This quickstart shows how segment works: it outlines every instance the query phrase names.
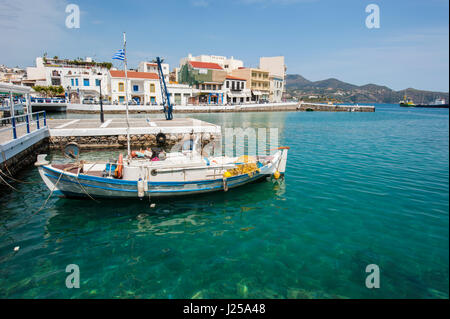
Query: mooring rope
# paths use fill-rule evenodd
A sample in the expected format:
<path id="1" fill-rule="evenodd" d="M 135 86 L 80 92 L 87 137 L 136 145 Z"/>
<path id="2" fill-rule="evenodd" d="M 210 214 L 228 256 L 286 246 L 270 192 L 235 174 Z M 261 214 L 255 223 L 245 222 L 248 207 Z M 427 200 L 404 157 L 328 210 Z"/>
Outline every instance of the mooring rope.
<path id="1" fill-rule="evenodd" d="M 18 192 L 20 192 L 19 190 L 15 188 L 11 185 L 1 176 L 0 177 L 1 181 L 6 185 L 12 189 Z"/>
<path id="2" fill-rule="evenodd" d="M 0 169 L 0 174 L 1 174 L 7 178 L 15 182 L 27 184 L 37 184 L 41 182 L 39 181 L 23 181 L 15 178 L 7 174 Z"/>
<path id="3" fill-rule="evenodd" d="M 79 181 L 78 177 L 77 175 L 76 179 L 78 183 L 82 189 L 88 196 L 90 198 L 94 201 L 96 202 L 100 202 L 98 201 L 91 196 Z"/>
<path id="4" fill-rule="evenodd" d="M 7 177 L 13 181 L 26 184 L 36 184 L 40 182 L 38 181 L 27 182 L 16 179 L 13 177 L 12 177 L 13 175 L 9 169 L 7 163 L 5 154 L 3 148 L 2 151 L 2 155 L 4 162 L 4 166 L 6 169 L 8 173 L 9 174 L 7 174 L 0 169 L 0 173 Z"/>
<path id="5" fill-rule="evenodd" d="M 60 175 L 57 181 L 51 191 L 49 195 L 41 207 L 35 212 L 26 218 L 26 220 L 15 225 L 14 225 L 10 228 L 7 229 L 10 230 L 11 230 L 16 228 L 27 223 L 28 223 L 29 220 L 43 210 L 48 201 L 52 195 L 58 184 L 64 172 L 64 170 L 63 170 Z"/>

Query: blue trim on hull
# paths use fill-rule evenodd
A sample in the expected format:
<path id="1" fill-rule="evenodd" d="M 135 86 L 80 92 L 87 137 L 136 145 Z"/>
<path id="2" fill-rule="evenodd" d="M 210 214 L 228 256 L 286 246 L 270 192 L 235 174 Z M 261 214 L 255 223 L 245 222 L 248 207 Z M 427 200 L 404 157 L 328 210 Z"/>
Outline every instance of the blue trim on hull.
<path id="1" fill-rule="evenodd" d="M 130 185 L 137 186 L 137 181 L 124 180 L 105 178 L 92 176 L 88 175 L 80 174 L 76 176 L 79 180 L 83 180 L 100 182 L 105 183 L 106 181 L 110 184 L 125 185 Z M 216 179 L 212 180 L 189 181 L 183 182 L 149 182 L 151 186 L 163 186 L 167 185 L 174 186 L 182 186 L 186 184 L 209 184 L 218 182 L 222 182 L 222 179 Z M 232 181 L 241 178 L 247 174 L 243 174 L 241 175 L 234 176 L 227 179 L 228 181 Z M 44 169 L 50 171 L 54 173 L 61 174 L 61 172 L 53 169 L 47 166 L 43 166 Z M 64 175 L 68 175 L 65 173 L 64 171 Z"/>
<path id="2" fill-rule="evenodd" d="M 127 189 L 121 189 L 102 186 L 87 184 L 81 182 L 73 181 L 57 176 L 52 175 L 50 174 L 44 173 L 45 176 L 58 180 L 75 184 L 80 184 L 84 187 L 88 187 L 106 190 L 111 191 L 124 192 L 137 193 L 137 189 L 133 190 Z M 171 190 L 150 190 L 146 193 L 160 194 L 181 193 L 187 193 L 185 194 L 191 193 L 204 192 L 223 189 L 223 185 L 219 185 L 221 186 L 208 187 L 193 189 Z M 267 175 L 263 174 L 259 174 L 250 178 L 233 184 L 229 184 L 229 187 L 235 187 L 245 183 L 253 182 Z M 65 193 L 62 189 L 60 192 Z M 221 182 L 223 180 L 215 180 Z M 241 178 L 245 175 L 240 175 Z M 97 194 L 93 196 L 98 196 Z"/>

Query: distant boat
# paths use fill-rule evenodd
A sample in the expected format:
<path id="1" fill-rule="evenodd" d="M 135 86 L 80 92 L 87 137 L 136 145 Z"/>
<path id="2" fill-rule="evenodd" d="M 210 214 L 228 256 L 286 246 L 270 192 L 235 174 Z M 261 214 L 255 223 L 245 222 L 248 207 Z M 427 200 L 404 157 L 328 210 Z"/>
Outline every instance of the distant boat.
<path id="1" fill-rule="evenodd" d="M 402 101 L 399 102 L 399 105 L 405 107 L 412 107 L 416 106 L 413 101 L 407 98 L 406 95 L 405 95 Z"/>
<path id="2" fill-rule="evenodd" d="M 446 103 L 446 100 L 442 98 L 437 98 L 436 100 L 428 104 L 419 104 L 414 107 L 434 108 L 449 108 L 449 103 Z"/>

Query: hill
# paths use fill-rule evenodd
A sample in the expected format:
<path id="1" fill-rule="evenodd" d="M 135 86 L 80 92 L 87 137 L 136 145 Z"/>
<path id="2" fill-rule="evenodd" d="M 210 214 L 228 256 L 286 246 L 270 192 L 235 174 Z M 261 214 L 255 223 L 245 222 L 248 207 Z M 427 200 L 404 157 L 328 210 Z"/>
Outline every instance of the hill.
<path id="1" fill-rule="evenodd" d="M 398 103 L 405 95 L 416 103 L 429 103 L 433 101 L 437 98 L 444 98 L 448 101 L 449 97 L 449 93 L 443 92 L 427 91 L 410 88 L 398 91 L 395 91 L 386 86 L 378 85 L 372 83 L 360 86 L 341 81 L 335 78 L 331 78 L 318 81 L 311 81 L 298 74 L 288 74 L 286 77 L 286 97 L 290 98 L 294 97 L 305 100 L 333 100 L 352 103 Z"/>

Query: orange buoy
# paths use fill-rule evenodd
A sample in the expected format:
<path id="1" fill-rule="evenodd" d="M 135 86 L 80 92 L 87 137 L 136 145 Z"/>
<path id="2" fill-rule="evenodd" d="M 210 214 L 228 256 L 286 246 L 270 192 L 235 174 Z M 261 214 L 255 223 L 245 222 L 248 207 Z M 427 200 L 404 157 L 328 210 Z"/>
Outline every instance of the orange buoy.
<path id="1" fill-rule="evenodd" d="M 117 178 L 121 179 L 123 176 L 123 155 L 121 154 L 119 154 L 118 164 L 114 172 L 114 176 Z"/>

